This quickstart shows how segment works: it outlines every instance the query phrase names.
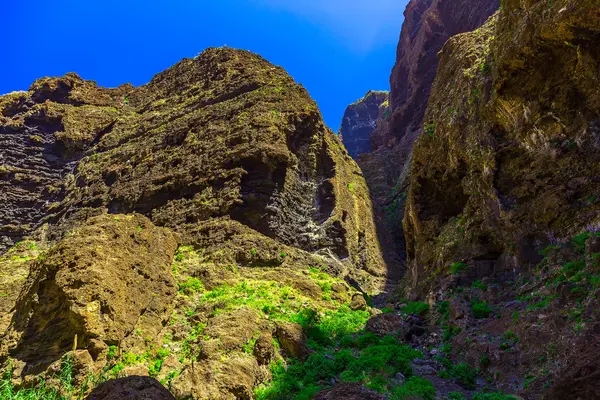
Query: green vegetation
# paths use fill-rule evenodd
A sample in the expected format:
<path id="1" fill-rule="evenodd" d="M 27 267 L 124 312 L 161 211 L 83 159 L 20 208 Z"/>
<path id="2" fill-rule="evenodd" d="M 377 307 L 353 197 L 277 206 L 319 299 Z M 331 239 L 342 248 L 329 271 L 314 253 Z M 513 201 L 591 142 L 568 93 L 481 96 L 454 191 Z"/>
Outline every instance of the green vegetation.
<path id="1" fill-rule="evenodd" d="M 475 298 L 471 302 L 471 307 L 473 314 L 476 319 L 481 319 L 489 317 L 489 316 L 492 312 L 491 308 L 489 306 L 486 301 L 479 301 L 481 300 Z"/>
<path id="2" fill-rule="evenodd" d="M 402 307 L 401 310 L 405 314 L 422 316 L 425 315 L 429 310 L 429 305 L 423 302 L 411 302 Z"/>
<path id="3" fill-rule="evenodd" d="M 452 365 L 447 371 L 450 377 L 454 378 L 460 381 L 466 387 L 473 389 L 476 383 L 477 371 L 472 367 L 468 364 L 463 362 L 458 364 Z"/>
<path id="4" fill-rule="evenodd" d="M 5 371 L 4 375 L 0 377 L 0 399 L 5 400 L 82 400 L 88 388 L 97 385 L 106 379 L 102 373 L 99 377 L 89 376 L 80 388 L 75 388 L 73 384 L 73 379 L 72 360 L 68 354 L 63 361 L 59 372 L 54 377 L 58 382 L 57 387 L 48 385 L 45 380 L 41 380 L 35 387 L 29 388 L 17 389 L 12 382 L 13 371 L 11 366 Z"/>
<path id="5" fill-rule="evenodd" d="M 505 395 L 499 392 L 495 392 L 497 393 L 476 393 L 473 398 L 473 400 L 518 400 L 518 398 L 514 396 L 509 395 Z"/>
<path id="6" fill-rule="evenodd" d="M 588 238 L 592 237 L 592 233 L 588 232 L 584 232 L 573 237 L 571 241 L 571 243 L 575 249 L 579 251 L 580 252 L 584 252 L 585 250 L 585 244 Z"/>
<path id="7" fill-rule="evenodd" d="M 435 391 L 429 382 L 421 378 L 413 377 L 400 386 L 394 386 L 392 379 L 398 372 L 410 378 L 413 372 L 409 362 L 423 354 L 402 343 L 392 336 L 379 338 L 372 334 L 361 332 L 355 323 L 358 319 L 351 315 L 354 311 L 346 310 L 339 314 L 333 314 L 320 320 L 311 321 L 308 327 L 309 347 L 314 351 L 304 363 L 293 359 L 286 370 L 282 362 L 277 362 L 272 365 L 273 380 L 269 386 L 260 387 L 256 392 L 257 399 L 310 399 L 316 392 L 330 385 L 333 378 L 348 382 L 361 382 L 366 386 L 380 392 L 393 392 L 393 398 L 404 399 L 410 394 L 422 394 L 424 399 L 434 399 Z"/>
<path id="8" fill-rule="evenodd" d="M 472 287 L 477 288 L 485 292 L 486 291 L 488 290 L 488 285 L 481 282 L 481 280 L 476 280 L 478 281 L 473 282 Z"/>
<path id="9" fill-rule="evenodd" d="M 425 133 L 430 137 L 433 137 L 435 133 L 436 129 L 436 124 L 434 123 L 427 123 L 429 124 L 425 124 L 423 130 L 424 128 Z"/>
<path id="10" fill-rule="evenodd" d="M 179 293 L 186 294 L 190 294 L 196 292 L 200 292 L 204 291 L 204 286 L 201 280 L 193 277 L 189 277 L 182 281 L 178 283 L 179 287 Z"/>
<path id="11" fill-rule="evenodd" d="M 441 363 L 445 368 L 445 370 L 440 372 L 439 376 L 446 379 L 452 378 L 457 380 L 462 383 L 465 387 L 473 389 L 476 386 L 477 370 L 468 364 L 464 362 L 456 364 L 453 364 L 448 358 L 440 356 L 436 356 L 435 359 Z"/>
<path id="12" fill-rule="evenodd" d="M 464 272 L 468 267 L 468 265 L 462 262 L 457 262 L 450 265 L 450 270 L 451 274 L 455 275 Z"/>
<path id="13" fill-rule="evenodd" d="M 424 400 L 434 400 L 436 392 L 430 381 L 420 377 L 412 377 L 406 381 L 406 383 L 394 389 L 392 393 L 392 400 L 411 400 L 415 399 Z"/>
<path id="14" fill-rule="evenodd" d="M 509 330 L 504 333 L 501 338 L 502 344 L 501 342 L 500 349 L 505 350 L 515 346 L 518 343 L 519 339 L 516 333 L 513 332 Z"/>

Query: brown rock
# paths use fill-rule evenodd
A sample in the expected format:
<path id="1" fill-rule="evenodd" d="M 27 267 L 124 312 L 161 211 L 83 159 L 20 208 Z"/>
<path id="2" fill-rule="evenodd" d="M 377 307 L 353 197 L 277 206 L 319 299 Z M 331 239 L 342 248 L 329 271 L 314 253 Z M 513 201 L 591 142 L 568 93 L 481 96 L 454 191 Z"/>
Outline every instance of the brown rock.
<path id="1" fill-rule="evenodd" d="M 575 340 L 569 356 L 568 362 L 556 375 L 553 386 L 549 392 L 543 399 L 548 400 L 577 399 L 591 399 L 600 398 L 600 360 L 598 357 L 600 350 L 600 325 L 596 323 L 592 328 L 587 331 L 585 335 Z"/>
<path id="2" fill-rule="evenodd" d="M 215 317 L 210 319 L 207 327 L 205 331 L 206 335 L 219 340 L 223 350 L 242 349 L 240 348 L 251 340 L 255 332 L 258 328 L 259 315 L 253 310 L 246 307 L 226 313 L 220 314 Z"/>
<path id="3" fill-rule="evenodd" d="M 71 350 L 77 337 L 76 347 L 86 349 L 90 338 L 100 340 L 109 345 L 120 345 L 134 330 L 139 329 L 150 335 L 158 333 L 169 317 L 176 292 L 175 284 L 170 272 L 171 263 L 177 247 L 176 236 L 164 228 L 157 228 L 145 217 L 138 215 L 124 216 L 104 215 L 89 219 L 87 225 L 78 228 L 48 252 L 47 256 L 36 263 L 18 302 L 14 322 L 1 345 L 3 351 L 13 346 L 11 353 L 16 358 L 26 361 L 29 368 L 38 369 L 61 357 L 64 352 Z M 95 341 L 89 348 L 99 348 Z M 52 329 L 47 329 L 48 324 L 52 324 Z"/>
<path id="4" fill-rule="evenodd" d="M 367 307 L 367 303 L 363 295 L 359 293 L 357 293 L 352 296 L 352 300 L 350 304 L 350 308 L 353 310 L 365 310 Z"/>
<path id="5" fill-rule="evenodd" d="M 366 331 L 374 333 L 379 336 L 396 335 L 404 337 L 409 332 L 410 328 L 405 322 L 401 315 L 390 313 L 382 313 L 370 318 L 365 327 Z"/>
<path id="6" fill-rule="evenodd" d="M 133 376 L 125 378 L 110 380 L 101 384 L 92 391 L 86 398 L 86 400 L 175 400 L 175 397 L 155 379 L 147 377 Z"/>
<path id="7" fill-rule="evenodd" d="M 521 268 L 533 267 L 541 261 L 540 251 L 555 237 L 569 237 L 581 232 L 600 217 L 600 209 L 595 205 L 583 206 L 573 198 L 587 198 L 596 192 L 596 179 L 600 175 L 599 124 L 600 93 L 595 88 L 600 80 L 597 36 L 600 31 L 597 2 L 561 0 L 549 10 L 543 2 L 530 2 L 523 6 L 515 1 L 505 2 L 503 9 L 478 30 L 450 38 L 440 54 L 440 66 L 432 90 L 424 123 L 430 134 L 421 136 L 414 148 L 409 191 L 404 222 L 407 243 L 408 271 L 405 280 L 408 292 L 426 295 L 449 275 L 449 266 L 458 260 L 474 260 L 492 263 L 491 274 L 507 274 L 499 260 L 505 257 L 514 257 Z M 568 93 L 578 92 L 576 105 L 571 102 Z M 581 54 L 567 43 L 580 42 Z"/>
<path id="8" fill-rule="evenodd" d="M 384 396 L 372 390 L 368 389 L 357 383 L 340 383 L 330 389 L 324 390 L 318 393 L 312 400 L 385 400 Z"/>
<path id="9" fill-rule="evenodd" d="M 275 348 L 273 344 L 273 336 L 266 334 L 261 334 L 257 340 L 253 349 L 253 353 L 259 364 L 260 365 L 268 365 L 272 361 L 276 354 Z"/>
<path id="10" fill-rule="evenodd" d="M 390 78 L 390 103 L 391 113 L 385 124 L 372 135 L 373 150 L 389 144 L 395 138 L 399 141 L 406 135 L 413 135 L 421 129 L 430 92 L 436 73 L 438 62 L 437 54 L 449 38 L 457 34 L 470 31 L 482 25 L 499 7 L 499 0 L 470 0 L 466 2 L 457 2 L 442 0 L 411 0 L 405 9 L 403 26 L 398 45 L 396 62 Z"/>
<path id="11" fill-rule="evenodd" d="M 0 153 L 8 164 L 0 166 L 0 188 L 9 200 L 0 202 L 0 251 L 22 237 L 35 231 L 45 222 L 51 221 L 46 237 L 54 241 L 91 216 L 105 212 L 125 214 L 135 212 L 146 215 L 157 225 L 171 227 L 191 239 L 198 233 L 198 224 L 225 226 L 234 220 L 256 236 L 260 234 L 278 244 L 311 252 L 320 251 L 349 261 L 345 273 L 372 290 L 382 286 L 386 270 L 377 241 L 370 198 L 359 168 L 346 153 L 338 137 L 325 126 L 318 108 L 307 92 L 282 69 L 249 52 L 227 48 L 210 48 L 193 59 L 186 59 L 154 77 L 147 85 L 137 88 L 104 89 L 73 74 L 60 78 L 45 78 L 35 82 L 29 91 L 0 97 L 0 129 L 11 134 L 0 135 Z M 268 252 L 269 266 L 285 263 L 287 251 Z M 261 257 L 243 257 L 238 253 L 235 261 L 263 266 Z"/>
<path id="12" fill-rule="evenodd" d="M 244 400 L 249 400 L 253 398 L 254 388 L 260 374 L 258 365 L 255 358 L 245 355 L 238 355 L 230 358 L 224 362 L 222 370 L 223 374 L 219 374 L 219 386 L 223 388 L 237 399 Z"/>
<path id="13" fill-rule="evenodd" d="M 278 322 L 276 330 L 276 336 L 282 348 L 289 356 L 302 360 L 306 358 L 308 354 L 308 349 L 306 346 L 307 339 L 302 327 L 299 324 L 283 322 Z"/>

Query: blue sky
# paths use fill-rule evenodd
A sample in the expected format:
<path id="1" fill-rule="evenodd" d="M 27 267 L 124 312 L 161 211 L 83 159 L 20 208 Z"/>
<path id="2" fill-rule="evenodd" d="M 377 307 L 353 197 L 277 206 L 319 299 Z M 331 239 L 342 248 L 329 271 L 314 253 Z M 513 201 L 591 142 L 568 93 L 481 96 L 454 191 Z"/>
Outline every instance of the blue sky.
<path id="1" fill-rule="evenodd" d="M 227 45 L 257 52 L 270 61 L 285 68 L 297 81 L 305 86 L 318 103 L 327 124 L 334 130 L 338 129 L 346 105 L 358 99 L 369 89 L 388 89 L 389 75 L 395 59 L 395 51 L 403 18 L 402 13 L 408 0 L 165 0 L 161 1 L 121 0 L 43 0 L 4 1 L 0 9 L 0 23 L 5 33 L 0 68 L 0 93 L 26 89 L 37 77 L 62 75 L 73 70 L 86 79 L 96 80 L 100 85 L 110 87 L 129 82 L 138 85 L 148 82 L 152 76 L 186 57 L 193 57 L 207 47 Z"/>

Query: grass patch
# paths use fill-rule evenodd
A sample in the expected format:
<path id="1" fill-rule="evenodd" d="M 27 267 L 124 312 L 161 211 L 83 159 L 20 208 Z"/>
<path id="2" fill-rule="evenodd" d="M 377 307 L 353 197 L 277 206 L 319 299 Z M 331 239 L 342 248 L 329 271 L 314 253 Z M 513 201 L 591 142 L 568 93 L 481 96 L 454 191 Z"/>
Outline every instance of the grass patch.
<path id="1" fill-rule="evenodd" d="M 402 344 L 394 337 L 379 338 L 369 333 L 362 333 L 333 340 L 327 346 L 322 346 L 322 338 L 328 334 L 337 339 L 342 331 L 352 331 L 352 328 L 340 329 L 339 320 L 354 320 L 354 318 L 338 318 L 327 317 L 313 325 L 322 333 L 316 335 L 314 330 L 309 330 L 309 345 L 314 352 L 303 363 L 293 359 L 286 369 L 280 360 L 271 366 L 273 379 L 270 385 L 258 388 L 255 393 L 257 400 L 270 399 L 309 399 L 320 390 L 330 386 L 334 378 L 347 382 L 359 382 L 368 387 L 383 393 L 388 392 L 394 393 L 393 398 L 403 399 L 402 393 L 410 393 L 427 392 L 427 384 L 433 388 L 429 382 L 425 383 L 419 378 L 411 378 L 403 385 L 394 387 L 392 379 L 398 372 L 410 378 L 413 372 L 410 363 L 415 358 L 422 357 L 422 353 Z M 337 323 L 332 323 L 331 319 L 338 319 Z M 423 397 L 429 399 L 434 397 Z"/>

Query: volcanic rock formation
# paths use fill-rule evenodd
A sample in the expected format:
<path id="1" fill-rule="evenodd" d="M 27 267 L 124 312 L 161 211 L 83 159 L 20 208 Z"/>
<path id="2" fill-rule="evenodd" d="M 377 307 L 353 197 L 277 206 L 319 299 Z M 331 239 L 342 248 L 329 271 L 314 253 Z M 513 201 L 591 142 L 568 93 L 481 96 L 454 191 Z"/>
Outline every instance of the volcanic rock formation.
<path id="1" fill-rule="evenodd" d="M 554 2 L 505 0 L 501 11 L 476 31 L 455 36 L 444 45 L 424 122 L 424 132 L 415 144 L 404 224 L 407 244 L 408 270 L 403 282 L 403 293 L 445 307 L 449 336 L 463 331 L 452 340 L 452 349 L 472 364 L 484 358 L 488 372 L 501 387 L 532 399 L 593 398 L 600 394 L 597 382 L 600 365 L 598 356 L 583 356 L 597 349 L 598 314 L 598 227 L 600 223 L 599 183 L 600 109 L 600 10 L 596 1 L 563 0 Z"/>
<path id="2" fill-rule="evenodd" d="M 355 159 L 361 154 L 371 152 L 371 135 L 376 129 L 378 120 L 387 118 L 386 113 L 388 109 L 388 92 L 369 91 L 365 96 L 356 102 L 348 106 L 344 114 L 341 126 L 339 130 L 339 134 L 342 138 L 343 143 L 351 156 Z"/>
<path id="3" fill-rule="evenodd" d="M 423 120 L 428 101 L 430 90 L 438 68 L 438 53 L 446 41 L 453 35 L 472 30 L 480 26 L 499 6 L 499 0 L 470 1 L 462 2 L 447 0 L 412 0 L 407 6 L 397 51 L 397 59 L 390 78 L 389 108 L 380 113 L 375 129 L 371 134 L 371 152 L 365 152 L 357 160 L 365 176 L 373 201 L 379 233 L 389 264 L 403 262 L 406 253 L 402 223 L 408 190 L 413 144 L 422 132 Z"/>
<path id="4" fill-rule="evenodd" d="M 273 320 L 291 321 L 312 310 L 317 316 L 354 304 L 366 304 L 361 293 L 379 293 L 384 287 L 388 272 L 380 251 L 368 191 L 361 172 L 336 135 L 324 125 L 318 108 L 305 89 L 295 83 L 284 70 L 247 51 L 224 48 L 206 50 L 194 59 L 185 59 L 137 89 L 129 85 L 107 90 L 74 74 L 37 80 L 28 91 L 0 96 L 0 252 L 0 363 L 9 367 L 10 382 L 26 386 L 53 377 L 67 364 L 73 381 L 82 386 L 88 377 L 148 375 L 161 379 L 178 398 L 251 398 L 257 385 L 270 381 L 269 364 L 283 362 L 279 353 L 269 349 L 281 328 Z M 260 337 L 260 348 L 244 350 Z"/>
<path id="5" fill-rule="evenodd" d="M 384 146 L 390 147 L 399 142 L 407 135 L 412 137 L 420 131 L 431 88 L 438 69 L 438 53 L 449 38 L 459 33 L 471 31 L 482 25 L 499 7 L 499 0 L 454 1 L 450 0 L 411 0 L 404 13 L 404 21 L 397 50 L 397 59 L 390 78 L 390 116 L 386 124 L 381 124 L 381 128 L 372 134 L 372 146 L 374 151 Z"/>

